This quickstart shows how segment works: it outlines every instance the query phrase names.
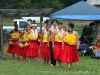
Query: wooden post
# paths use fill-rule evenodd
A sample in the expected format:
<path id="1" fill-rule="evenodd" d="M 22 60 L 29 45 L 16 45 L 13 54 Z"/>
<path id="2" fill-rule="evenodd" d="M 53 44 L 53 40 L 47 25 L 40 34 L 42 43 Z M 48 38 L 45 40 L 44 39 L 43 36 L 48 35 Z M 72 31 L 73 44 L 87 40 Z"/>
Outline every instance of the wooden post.
<path id="1" fill-rule="evenodd" d="M 2 13 L 0 13 L 0 23 L 1 35 L 1 40 L 0 38 L 1 42 L 1 58 L 4 58 L 4 47 L 3 46 L 4 42 L 3 39 L 4 41 L 3 34 L 3 26 L 2 17 Z"/>
<path id="2" fill-rule="evenodd" d="M 43 17 L 43 13 L 41 13 L 40 16 L 40 32 L 42 35 L 42 25 Z"/>
<path id="3" fill-rule="evenodd" d="M 50 23 L 52 19 L 52 13 L 51 12 L 49 17 L 50 19 Z M 50 24 L 51 26 L 51 23 Z"/>

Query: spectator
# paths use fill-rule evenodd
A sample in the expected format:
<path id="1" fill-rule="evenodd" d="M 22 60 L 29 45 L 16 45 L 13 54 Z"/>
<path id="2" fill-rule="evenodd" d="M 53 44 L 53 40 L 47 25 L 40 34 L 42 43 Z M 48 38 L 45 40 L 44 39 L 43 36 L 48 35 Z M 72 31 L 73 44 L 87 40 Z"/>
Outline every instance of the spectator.
<path id="1" fill-rule="evenodd" d="M 83 41 L 83 42 L 84 43 L 80 44 L 79 49 L 83 50 L 85 50 L 83 51 L 88 53 L 92 51 L 92 50 L 89 46 L 89 41 L 87 36 Z"/>
<path id="2" fill-rule="evenodd" d="M 90 44 L 92 42 L 91 39 L 92 29 L 90 25 L 89 24 L 88 22 L 85 27 L 84 27 L 82 32 L 83 32 L 81 37 L 80 40 L 82 43 L 84 39 L 88 36 L 88 37 L 90 41 Z"/>
<path id="3" fill-rule="evenodd" d="M 100 58 L 100 36 L 98 36 L 97 40 L 94 45 L 95 50 L 94 48 L 94 54 L 96 58 Z"/>

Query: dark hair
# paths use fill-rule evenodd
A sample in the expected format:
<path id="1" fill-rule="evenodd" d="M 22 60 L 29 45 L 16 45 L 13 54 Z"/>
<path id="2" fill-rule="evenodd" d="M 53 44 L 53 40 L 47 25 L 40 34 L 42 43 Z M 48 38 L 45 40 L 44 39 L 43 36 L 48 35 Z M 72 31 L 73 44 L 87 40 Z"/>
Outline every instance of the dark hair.
<path id="1" fill-rule="evenodd" d="M 60 25 L 61 24 L 62 26 L 62 22 L 59 22 L 58 25 Z"/>
<path id="2" fill-rule="evenodd" d="M 36 23 L 36 21 L 34 19 L 32 22 Z"/>
<path id="3" fill-rule="evenodd" d="M 45 24 L 49 23 L 50 20 L 48 19 L 43 23 L 47 23 Z"/>
<path id="4" fill-rule="evenodd" d="M 55 20 L 58 24 L 59 21 L 56 19 L 53 19 L 51 22 L 52 25 Z"/>
<path id="5" fill-rule="evenodd" d="M 14 27 L 18 26 L 18 24 L 14 24 Z"/>
<path id="6" fill-rule="evenodd" d="M 69 22 L 68 25 L 69 27 L 74 28 L 74 24 L 71 22 Z"/>
<path id="7" fill-rule="evenodd" d="M 50 24 L 46 24 L 46 28 L 48 26 L 50 26 Z"/>

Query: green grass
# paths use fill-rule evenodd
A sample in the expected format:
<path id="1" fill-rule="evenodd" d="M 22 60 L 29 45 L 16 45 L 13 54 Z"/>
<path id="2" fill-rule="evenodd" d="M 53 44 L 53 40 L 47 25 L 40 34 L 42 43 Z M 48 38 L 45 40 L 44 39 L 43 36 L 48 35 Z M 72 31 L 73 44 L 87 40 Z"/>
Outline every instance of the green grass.
<path id="1" fill-rule="evenodd" d="M 99 59 L 91 59 L 90 56 L 80 57 L 80 61 L 78 63 L 74 63 L 72 66 L 71 70 L 68 70 L 67 68 L 67 64 L 65 63 L 61 63 L 63 64 L 59 67 L 54 67 L 56 66 L 52 67 L 51 68 L 50 63 L 47 65 L 43 65 L 43 60 L 39 58 L 36 58 L 31 61 L 32 62 L 23 61 L 22 58 L 18 60 L 19 59 L 14 60 L 12 59 L 12 55 L 11 55 L 6 52 L 7 48 L 7 45 L 5 45 L 4 50 L 5 48 L 4 55 L 8 57 L 8 60 L 0 62 L 0 75 L 85 75 L 83 74 L 90 75 L 95 75 L 95 74 L 99 75 L 100 71 L 100 65 L 99 67 L 100 61 Z"/>

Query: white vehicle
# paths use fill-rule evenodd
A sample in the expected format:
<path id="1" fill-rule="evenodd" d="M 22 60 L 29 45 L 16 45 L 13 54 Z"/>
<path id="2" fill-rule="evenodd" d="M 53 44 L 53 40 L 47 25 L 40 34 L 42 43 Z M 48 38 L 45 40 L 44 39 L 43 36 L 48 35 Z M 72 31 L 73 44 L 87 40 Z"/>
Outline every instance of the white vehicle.
<path id="1" fill-rule="evenodd" d="M 35 23 L 40 23 L 40 17 L 22 17 L 20 18 L 31 22 L 34 20 L 37 22 Z M 43 17 L 43 19 L 42 23 L 43 23 L 47 20 L 49 20 L 49 18 L 47 17 Z"/>
<path id="2" fill-rule="evenodd" d="M 16 23 L 18 25 L 18 29 L 22 31 L 23 31 L 26 26 L 27 26 L 31 24 L 26 21 L 28 20 L 20 19 L 14 19 L 13 21 L 15 26 Z M 6 31 L 8 35 L 10 31 L 14 29 L 14 26 L 3 26 L 3 30 L 7 30 Z M 37 30 L 40 31 L 40 27 L 37 27 Z M 42 30 L 44 29 L 43 27 Z"/>
<path id="3" fill-rule="evenodd" d="M 18 25 L 18 29 L 21 31 L 23 31 L 26 26 L 31 25 L 26 21 L 28 20 L 20 19 L 14 19 L 13 21 L 15 26 L 16 23 Z M 7 37 L 6 37 L 8 40 L 9 36 L 10 31 L 14 29 L 14 26 L 3 26 L 3 30 L 4 30 Z M 38 33 L 40 31 L 40 27 L 37 27 Z M 44 28 L 41 29 L 44 30 Z"/>

